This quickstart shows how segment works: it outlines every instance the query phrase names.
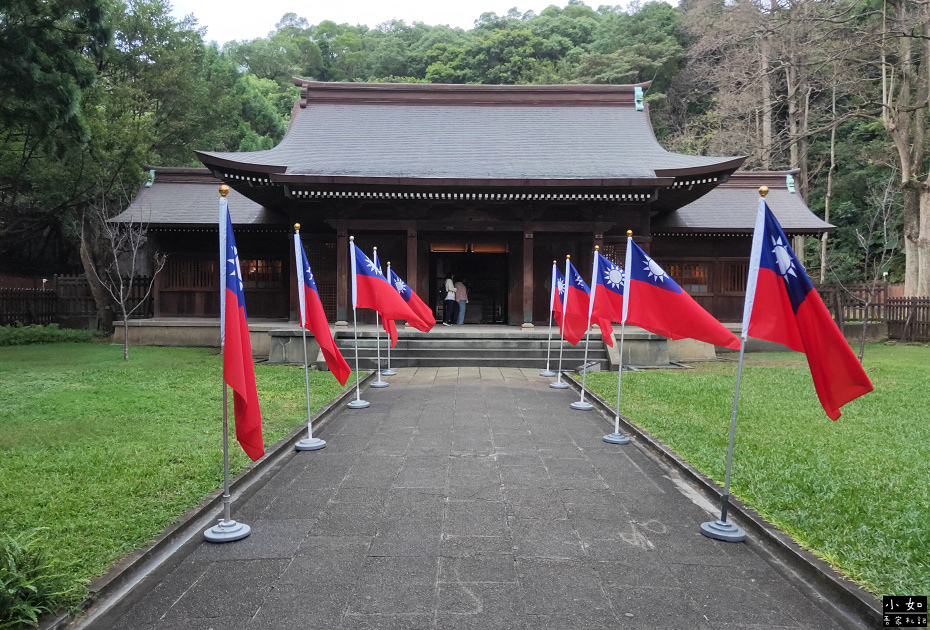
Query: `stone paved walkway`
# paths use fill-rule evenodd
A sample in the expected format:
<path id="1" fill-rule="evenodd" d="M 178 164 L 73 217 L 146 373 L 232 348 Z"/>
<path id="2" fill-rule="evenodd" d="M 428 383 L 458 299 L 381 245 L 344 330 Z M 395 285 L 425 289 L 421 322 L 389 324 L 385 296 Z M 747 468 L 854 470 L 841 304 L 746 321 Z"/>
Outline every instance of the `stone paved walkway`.
<path id="1" fill-rule="evenodd" d="M 612 446 L 600 440 L 613 426 L 597 413 L 570 410 L 575 393 L 550 389 L 535 370 L 419 368 L 399 371 L 387 389 L 361 391 L 372 407 L 357 411 L 345 409 L 318 435 L 329 442 L 323 451 L 296 453 L 250 500 L 233 505 L 233 517 L 253 527 L 249 539 L 220 545 L 204 542 L 112 627 L 122 630 L 288 629 L 381 630 L 682 628 L 699 630 L 797 628 L 824 630 L 841 627 L 771 568 L 748 545 L 713 541 L 699 534 L 699 523 L 713 518 L 680 492 L 671 475 L 633 445 Z"/>

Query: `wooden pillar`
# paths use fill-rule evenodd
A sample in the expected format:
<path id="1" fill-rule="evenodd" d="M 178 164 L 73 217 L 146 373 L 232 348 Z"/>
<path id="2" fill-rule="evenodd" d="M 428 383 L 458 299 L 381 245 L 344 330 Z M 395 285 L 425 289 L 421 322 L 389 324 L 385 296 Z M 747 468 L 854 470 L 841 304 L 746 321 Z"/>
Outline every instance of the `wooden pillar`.
<path id="1" fill-rule="evenodd" d="M 345 220 L 334 221 L 336 232 L 336 321 L 336 325 L 348 325 L 348 311 L 350 307 L 348 287 L 350 269 L 349 263 L 348 235 Z"/>
<path id="2" fill-rule="evenodd" d="M 418 258 L 417 235 L 417 231 L 415 225 L 412 227 L 408 227 L 406 231 L 407 235 L 406 252 L 406 281 L 413 291 L 418 294 L 421 299 L 428 304 L 428 300 L 424 297 L 427 293 L 422 289 L 418 276 L 418 267 L 417 262 Z"/>
<path id="3" fill-rule="evenodd" d="M 523 328 L 533 328 L 533 294 L 534 290 L 533 275 L 533 229 L 530 227 L 524 227 L 523 252 L 523 294 L 522 298 L 523 308 Z"/>
<path id="4" fill-rule="evenodd" d="M 292 245 L 288 247 L 289 257 L 289 267 L 288 276 L 290 277 L 289 288 L 289 321 L 300 321 L 299 290 L 298 284 L 300 280 L 297 275 L 296 270 L 296 253 L 295 249 Z"/>

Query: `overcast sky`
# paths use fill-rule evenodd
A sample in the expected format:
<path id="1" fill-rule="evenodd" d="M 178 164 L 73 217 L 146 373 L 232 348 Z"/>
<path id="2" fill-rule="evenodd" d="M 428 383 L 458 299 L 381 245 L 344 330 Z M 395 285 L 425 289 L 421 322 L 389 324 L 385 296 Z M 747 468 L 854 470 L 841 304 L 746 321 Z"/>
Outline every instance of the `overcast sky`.
<path id="1" fill-rule="evenodd" d="M 200 25 L 207 28 L 206 41 L 215 40 L 221 44 L 231 40 L 253 39 L 266 36 L 285 13 L 292 12 L 307 19 L 309 24 L 316 24 L 324 20 L 331 20 L 337 23 L 362 24 L 372 28 L 391 19 L 401 19 L 409 24 L 418 21 L 431 25 L 445 24 L 466 29 L 473 28 L 474 22 L 483 12 L 493 12 L 503 16 L 515 5 L 521 13 L 531 9 L 537 14 L 550 5 L 565 6 L 567 0 L 557 2 L 542 0 L 531 0 L 520 2 L 513 0 L 338 0 L 331 2 L 314 2 L 287 0 L 260 0 L 256 2 L 231 2 L 227 0 L 173 0 L 173 13 L 177 18 L 193 13 Z M 605 2 L 588 3 L 594 7 Z"/>

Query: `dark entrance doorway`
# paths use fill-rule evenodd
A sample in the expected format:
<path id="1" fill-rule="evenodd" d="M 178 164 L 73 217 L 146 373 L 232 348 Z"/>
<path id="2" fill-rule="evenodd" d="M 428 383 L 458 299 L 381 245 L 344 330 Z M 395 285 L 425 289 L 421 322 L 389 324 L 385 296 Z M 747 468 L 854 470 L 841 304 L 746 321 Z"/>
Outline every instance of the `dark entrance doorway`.
<path id="1" fill-rule="evenodd" d="M 437 317 L 441 319 L 443 313 L 444 283 L 447 274 L 452 274 L 456 280 L 463 279 L 468 290 L 469 300 L 466 310 L 465 323 L 478 324 L 506 323 L 508 314 L 509 271 L 508 248 L 507 243 L 445 243 L 433 242 L 430 246 L 430 293 L 433 297 Z"/>

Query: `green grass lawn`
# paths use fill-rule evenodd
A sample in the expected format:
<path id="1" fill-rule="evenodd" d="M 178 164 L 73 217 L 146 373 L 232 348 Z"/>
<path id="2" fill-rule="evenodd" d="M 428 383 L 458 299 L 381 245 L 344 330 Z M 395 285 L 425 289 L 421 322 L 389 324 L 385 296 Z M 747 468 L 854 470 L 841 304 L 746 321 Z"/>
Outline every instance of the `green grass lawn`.
<path id="1" fill-rule="evenodd" d="M 874 344 L 867 346 L 864 364 L 876 390 L 846 405 L 838 422 L 828 420 L 817 399 L 804 356 L 796 353 L 747 354 L 742 379 L 730 491 L 776 526 L 876 595 L 930 593 L 930 411 L 930 347 Z M 620 411 L 722 486 L 737 365 L 735 361 L 695 364 L 694 370 L 657 370 L 623 374 Z M 617 373 L 595 373 L 587 376 L 587 385 L 613 406 L 617 393 Z"/>
<path id="2" fill-rule="evenodd" d="M 115 560 L 152 540 L 164 527 L 222 483 L 222 365 L 217 352 L 203 349 L 133 347 L 129 362 L 122 359 L 123 346 L 62 343 L 38 346 L 0 347 L 0 531 L 12 534 L 37 527 L 45 527 L 43 547 L 68 567 L 68 573 L 82 584 L 104 573 Z M 300 367 L 256 365 L 256 375 L 266 448 L 280 439 L 307 419 L 304 374 Z M 343 391 L 329 372 L 310 372 L 311 401 L 314 411 Z M 239 471 L 250 462 L 234 439 L 231 394 L 229 403 L 231 472 Z"/>

